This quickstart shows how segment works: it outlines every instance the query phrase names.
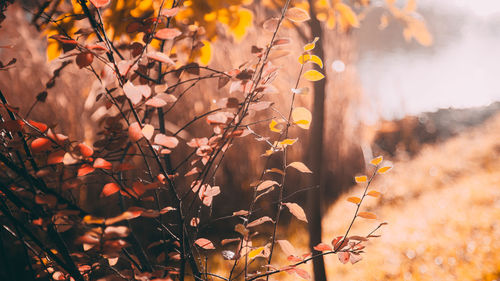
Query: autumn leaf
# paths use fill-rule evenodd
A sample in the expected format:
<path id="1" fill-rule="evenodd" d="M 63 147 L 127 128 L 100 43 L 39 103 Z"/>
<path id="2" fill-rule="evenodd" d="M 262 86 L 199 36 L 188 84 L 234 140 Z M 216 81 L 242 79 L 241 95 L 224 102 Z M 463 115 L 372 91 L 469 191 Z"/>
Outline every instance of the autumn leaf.
<path id="1" fill-rule="evenodd" d="M 299 63 L 302 64 L 309 62 L 315 63 L 316 64 L 322 68 L 323 68 L 323 61 L 318 56 L 314 55 L 306 54 L 302 54 L 299 58 Z"/>
<path id="2" fill-rule="evenodd" d="M 133 122 L 135 123 L 131 123 L 128 130 L 128 135 L 131 140 L 131 141 L 136 142 L 142 138 L 143 136 L 142 129 L 138 122 Z"/>
<path id="3" fill-rule="evenodd" d="M 90 0 L 90 1 L 96 8 L 100 8 L 105 6 L 109 4 L 110 0 Z"/>
<path id="4" fill-rule="evenodd" d="M 266 216 L 259 218 L 249 223 L 247 226 L 249 228 L 257 226 L 266 222 L 274 222 L 270 217 Z"/>
<path id="5" fill-rule="evenodd" d="M 182 33 L 181 31 L 176 28 L 164 28 L 159 30 L 155 33 L 155 37 L 161 40 L 166 40 L 173 39 L 181 35 Z"/>
<path id="6" fill-rule="evenodd" d="M 369 212 L 359 212 L 357 216 L 367 219 L 377 219 L 377 215 L 373 213 Z"/>
<path id="7" fill-rule="evenodd" d="M 120 189 L 119 185 L 115 183 L 107 183 L 103 188 L 100 196 L 102 197 L 106 197 L 111 195 L 119 191 Z"/>
<path id="8" fill-rule="evenodd" d="M 309 14 L 304 10 L 300 8 L 295 7 L 291 7 L 293 8 L 288 9 L 285 14 L 286 18 L 294 22 L 303 22 L 309 20 L 310 18 Z"/>
<path id="9" fill-rule="evenodd" d="M 386 167 L 379 168 L 377 172 L 377 173 L 382 174 L 386 173 L 387 172 L 393 168 L 390 166 L 384 166 Z"/>
<path id="10" fill-rule="evenodd" d="M 361 199 L 357 197 L 350 197 L 346 199 L 348 200 L 346 201 L 348 201 L 355 204 L 359 204 L 361 201 Z"/>
<path id="11" fill-rule="evenodd" d="M 300 162 L 292 162 L 286 167 L 292 167 L 303 173 L 312 173 L 312 172 L 304 163 Z"/>
<path id="12" fill-rule="evenodd" d="M 355 182 L 358 183 L 362 183 L 366 182 L 368 178 L 366 177 L 368 176 L 364 176 L 364 175 L 362 176 L 356 176 L 355 178 Z"/>
<path id="13" fill-rule="evenodd" d="M 367 192 L 367 195 L 374 197 L 378 197 L 382 194 L 379 192 L 374 190 L 370 190 L 372 191 Z"/>
<path id="14" fill-rule="evenodd" d="M 319 243 L 318 245 L 314 246 L 314 249 L 317 251 L 331 251 L 333 250 L 331 246 L 324 243 Z"/>
<path id="15" fill-rule="evenodd" d="M 344 3 L 338 2 L 339 3 L 335 4 L 335 9 L 339 12 L 341 16 L 350 26 L 355 27 L 359 27 L 359 21 L 356 15 L 350 7 Z"/>
<path id="16" fill-rule="evenodd" d="M 266 248 L 264 247 L 260 247 L 258 248 L 253 250 L 248 253 L 248 257 L 249 259 L 253 259 L 260 254 L 261 254 L 261 252 Z"/>
<path id="17" fill-rule="evenodd" d="M 314 49 L 315 47 L 316 42 L 319 40 L 319 37 L 315 37 L 313 41 L 309 43 L 304 46 L 304 51 L 310 51 Z"/>
<path id="18" fill-rule="evenodd" d="M 179 142 L 177 138 L 172 136 L 167 136 L 163 134 L 157 134 L 154 139 L 154 143 L 171 149 L 176 147 L 177 146 Z"/>
<path id="19" fill-rule="evenodd" d="M 303 107 L 297 107 L 293 109 L 292 114 L 292 119 L 294 123 L 298 126 L 303 129 L 309 129 L 312 120 L 312 116 L 311 112 L 307 109 Z"/>
<path id="20" fill-rule="evenodd" d="M 38 153 L 44 151 L 50 150 L 51 148 L 52 143 L 49 139 L 45 138 L 38 138 L 34 140 L 33 140 L 30 146 L 33 153 Z"/>
<path id="21" fill-rule="evenodd" d="M 307 70 L 303 75 L 303 76 L 306 80 L 314 82 L 317 81 L 322 80 L 325 76 L 321 73 L 319 71 L 313 70 Z"/>
<path id="22" fill-rule="evenodd" d="M 370 165 L 371 164 L 375 166 L 379 165 L 383 160 L 383 156 L 379 156 L 375 158 L 370 161 Z"/>
<path id="23" fill-rule="evenodd" d="M 81 155 L 86 158 L 87 158 L 93 155 L 94 151 L 91 147 L 83 143 L 81 143 L 77 145 L 77 148 L 80 154 Z"/>
<path id="24" fill-rule="evenodd" d="M 154 127 L 152 125 L 148 124 L 146 124 L 142 129 L 142 134 L 146 139 L 150 140 L 152 137 L 154 133 Z"/>
<path id="25" fill-rule="evenodd" d="M 93 167 L 96 168 L 104 169 L 108 170 L 112 169 L 112 164 L 104 159 L 102 158 L 97 158 L 94 162 Z"/>
<path id="26" fill-rule="evenodd" d="M 282 250 L 285 254 L 287 256 L 294 256 L 296 255 L 296 251 L 293 245 L 287 240 L 279 240 L 275 241 L 277 242 Z"/>
<path id="27" fill-rule="evenodd" d="M 196 245 L 206 250 L 211 250 L 215 249 L 215 248 L 212 242 L 209 240 L 205 238 L 199 238 L 194 242 L 195 244 Z"/>
<path id="28" fill-rule="evenodd" d="M 349 261 L 350 255 L 350 253 L 348 252 L 340 252 L 338 253 L 337 253 L 339 260 L 341 263 L 345 264 Z"/>
<path id="29" fill-rule="evenodd" d="M 295 203 L 283 203 L 296 218 L 307 223 L 308 221 L 305 213 L 301 206 Z"/>
<path id="30" fill-rule="evenodd" d="M 257 191 L 260 191 L 265 190 L 275 185 L 279 185 L 279 183 L 275 181 L 270 180 L 266 180 L 257 185 Z"/>

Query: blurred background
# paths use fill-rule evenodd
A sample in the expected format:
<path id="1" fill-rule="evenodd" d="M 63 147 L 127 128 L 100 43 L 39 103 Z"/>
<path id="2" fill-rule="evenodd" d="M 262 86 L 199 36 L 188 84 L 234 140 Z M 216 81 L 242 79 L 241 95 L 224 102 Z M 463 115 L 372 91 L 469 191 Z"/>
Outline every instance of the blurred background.
<path id="1" fill-rule="evenodd" d="M 374 188 L 382 192 L 381 198 L 369 198 L 365 208 L 376 213 L 379 218 L 376 222 L 359 219 L 351 234 L 364 235 L 381 222 L 389 222 L 380 231 L 381 237 L 370 241 L 360 263 L 342 265 L 334 255 L 326 259 L 328 280 L 500 280 L 500 127 L 500 90 L 498 86 L 500 61 L 500 2 L 495 0 L 417 0 L 418 8 L 410 13 L 413 17 L 424 22 L 430 36 L 420 40 L 405 37 L 405 23 L 393 19 L 385 1 L 372 1 L 367 9 L 359 13 L 361 26 L 349 31 L 327 30 L 323 38 L 325 51 L 325 71 L 328 81 L 326 96 L 325 156 L 322 163 L 325 167 L 326 186 L 323 211 L 323 236 L 326 243 L 344 232 L 356 207 L 345 198 L 359 195 L 363 188 L 354 184 L 353 177 L 366 172 L 366 160 L 382 154 L 394 170 L 373 182 Z M 0 72 L 0 88 L 8 95 L 10 102 L 25 111 L 62 60 L 47 61 L 47 38 L 30 23 L 32 15 L 27 11 L 36 10 L 36 0 L 10 6 L 0 34 L 0 55 L 1 62 L 16 56 L 18 61 L 13 68 Z M 35 118 L 44 121 L 59 119 L 58 128 L 72 137 L 92 141 L 97 140 L 93 128 L 99 119 L 94 115 L 102 105 L 90 102 L 96 93 L 95 85 L 88 82 L 90 78 L 77 74 L 77 66 L 71 65 L 65 69 L 65 75 L 49 93 L 46 106 L 31 114 Z M 276 16 L 281 1 L 255 1 L 243 6 L 254 13 L 253 24 L 242 39 L 236 40 L 222 31 L 212 45 L 213 51 L 209 65 L 215 68 L 227 70 L 236 67 L 248 57 L 251 46 L 256 44 L 262 47 L 272 35 L 262 31 L 261 25 L 269 16 Z M 222 214 L 248 203 L 248 186 L 263 168 L 262 159 L 250 158 L 265 151 L 262 144 L 248 139 L 230 154 L 222 169 L 221 186 L 231 186 L 231 192 L 222 192 L 220 200 L 247 198 L 232 204 L 226 204 L 214 210 L 215 214 Z M 289 26 L 280 34 L 295 39 L 290 58 L 282 58 L 275 63 L 285 66 L 274 84 L 281 93 L 270 98 L 282 110 L 286 110 L 288 103 L 283 97 L 297 73 L 296 58 L 306 37 L 311 38 L 309 31 L 298 32 Z M 307 225 L 285 216 L 285 226 L 281 230 L 302 252 L 307 252 Z M 181 105 L 181 109 L 196 115 L 212 108 L 212 100 L 228 94 L 222 91 L 207 92 L 195 103 Z M 291 157 L 305 158 L 311 148 L 306 132 L 296 131 L 302 142 L 291 150 Z M 312 108 L 311 96 L 298 99 L 298 104 Z M 189 115 L 169 120 L 177 125 L 189 122 Z M 230 161 L 244 156 L 253 160 L 237 165 Z M 194 92 L 214 88 L 214 84 L 194 87 Z M 290 280 L 290 276 L 285 273 L 277 275 L 275 279 Z M 290 194 L 305 185 L 289 185 Z M 190 132 L 194 135 L 205 126 L 201 124 Z M 408 1 L 395 1 L 395 5 L 402 8 Z M 292 200 L 304 203 L 300 195 Z M 218 264 L 221 270 L 230 264 Z M 88 202 L 86 207 L 99 209 Z"/>

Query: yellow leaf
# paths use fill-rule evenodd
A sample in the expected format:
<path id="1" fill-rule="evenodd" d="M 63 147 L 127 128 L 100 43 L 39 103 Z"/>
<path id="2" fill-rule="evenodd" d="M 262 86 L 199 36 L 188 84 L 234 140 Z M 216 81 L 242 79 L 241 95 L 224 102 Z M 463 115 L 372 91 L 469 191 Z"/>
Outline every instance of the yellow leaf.
<path id="1" fill-rule="evenodd" d="M 322 68 L 323 68 L 323 64 L 322 59 L 315 55 L 305 54 L 304 54 L 299 57 L 299 63 L 303 64 L 307 62 L 311 62 L 315 63 Z"/>
<path id="2" fill-rule="evenodd" d="M 359 212 L 357 216 L 367 219 L 377 219 L 377 215 L 373 213 L 369 212 Z"/>
<path id="3" fill-rule="evenodd" d="M 199 49 L 199 62 L 200 64 L 205 66 L 209 64 L 212 58 L 212 49 L 211 44 L 210 42 L 206 40 L 202 40 L 202 43 L 205 45 Z"/>
<path id="4" fill-rule="evenodd" d="M 378 165 L 383 161 L 383 156 L 379 156 L 375 158 L 373 158 L 370 162 L 370 164 L 377 166 Z"/>
<path id="5" fill-rule="evenodd" d="M 355 204 L 359 204 L 361 201 L 361 199 L 357 197 L 351 197 L 347 198 L 347 201 Z"/>
<path id="6" fill-rule="evenodd" d="M 148 124 L 142 128 L 142 133 L 145 138 L 149 140 L 150 140 L 154 133 L 154 127 L 152 125 Z"/>
<path id="7" fill-rule="evenodd" d="M 292 167 L 303 173 L 312 173 L 312 172 L 304 163 L 300 162 L 292 162 L 286 167 Z"/>
<path id="8" fill-rule="evenodd" d="M 246 34 L 248 29 L 248 28 L 252 26 L 253 18 L 253 14 L 250 10 L 243 8 L 239 8 L 237 12 L 238 19 L 237 24 L 233 26 L 231 25 L 230 24 L 230 29 L 234 36 L 237 41 L 241 41 Z"/>
<path id="9" fill-rule="evenodd" d="M 282 141 L 278 143 L 277 143 L 276 147 L 279 148 L 285 148 L 289 145 L 293 145 L 298 139 L 286 139 Z"/>
<path id="10" fill-rule="evenodd" d="M 270 122 L 269 126 L 270 130 L 274 132 L 281 133 L 281 129 L 280 129 L 276 127 L 280 124 L 275 120 L 274 119 Z"/>
<path id="11" fill-rule="evenodd" d="M 387 15 L 382 15 L 380 19 L 379 27 L 378 25 L 379 30 L 383 30 L 387 27 L 389 23 L 389 19 Z"/>
<path id="12" fill-rule="evenodd" d="M 104 219 L 103 218 L 95 217 L 90 215 L 86 215 L 83 219 L 83 222 L 87 224 L 102 224 L 104 223 Z"/>
<path id="13" fill-rule="evenodd" d="M 309 51 L 314 49 L 315 47 L 316 42 L 319 40 L 319 37 L 315 37 L 313 41 L 312 42 L 305 45 L 304 47 L 304 51 Z"/>
<path id="14" fill-rule="evenodd" d="M 309 14 L 304 10 L 300 8 L 294 7 L 291 8 L 286 11 L 285 17 L 294 22 L 303 22 L 309 20 L 310 18 Z"/>
<path id="15" fill-rule="evenodd" d="M 370 191 L 366 194 L 373 197 L 379 197 L 381 193 L 377 191 L 373 190 Z"/>
<path id="16" fill-rule="evenodd" d="M 339 12 L 343 19 L 351 26 L 355 27 L 359 27 L 359 23 L 358 19 L 356 15 L 349 6 L 340 2 L 335 5 L 335 9 Z"/>
<path id="17" fill-rule="evenodd" d="M 293 109 L 292 114 L 292 118 L 293 122 L 299 126 L 301 128 L 305 129 L 309 129 L 312 118 L 312 116 L 311 112 L 307 109 L 303 107 L 298 107 Z"/>
<path id="18" fill-rule="evenodd" d="M 390 166 L 385 166 L 387 167 L 383 167 L 377 170 L 379 171 L 376 171 L 380 174 L 383 174 L 387 172 L 391 169 L 393 168 Z"/>
<path id="19" fill-rule="evenodd" d="M 317 81 L 322 80 L 325 76 L 321 73 L 315 70 L 309 70 L 303 74 L 303 76 L 306 80 L 314 82 Z"/>
<path id="20" fill-rule="evenodd" d="M 261 253 L 264 249 L 264 247 L 260 247 L 258 248 L 253 250 L 249 252 L 248 257 L 249 259 L 253 259 Z"/>
<path id="21" fill-rule="evenodd" d="M 361 176 L 356 176 L 355 179 L 356 183 L 362 183 L 367 181 L 367 176 L 363 176 L 365 175 Z"/>

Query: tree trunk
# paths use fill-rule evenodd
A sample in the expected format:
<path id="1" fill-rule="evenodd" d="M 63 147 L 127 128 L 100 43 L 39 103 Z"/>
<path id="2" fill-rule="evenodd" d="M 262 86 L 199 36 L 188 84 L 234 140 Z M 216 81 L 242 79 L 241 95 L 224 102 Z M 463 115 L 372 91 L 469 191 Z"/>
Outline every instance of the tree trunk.
<path id="1" fill-rule="evenodd" d="M 313 181 L 314 186 L 319 185 L 319 189 L 311 189 L 308 193 L 307 198 L 307 202 L 309 214 L 309 242 L 311 250 L 315 255 L 321 253 L 316 251 L 312 248 L 322 241 L 321 208 L 321 194 L 323 194 L 325 173 L 322 163 L 323 157 L 323 138 L 324 130 L 325 102 L 326 78 L 314 83 L 314 98 L 312 116 L 310 147 L 310 166 L 314 172 Z M 323 40 L 323 33 L 320 22 L 316 18 L 316 14 L 314 10 L 314 0 L 309 0 L 311 20 L 309 22 L 309 26 L 313 37 L 319 37 L 320 39 L 316 44 L 314 51 L 316 55 L 323 59 L 324 57 Z M 313 260 L 314 276 L 314 281 L 326 281 L 326 275 L 324 261 L 322 256 Z"/>

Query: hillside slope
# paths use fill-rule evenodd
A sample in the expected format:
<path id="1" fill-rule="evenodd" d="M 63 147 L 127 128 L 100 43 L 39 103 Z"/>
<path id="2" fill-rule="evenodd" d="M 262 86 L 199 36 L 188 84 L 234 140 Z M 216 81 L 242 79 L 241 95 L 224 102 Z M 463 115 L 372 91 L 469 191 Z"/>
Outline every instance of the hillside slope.
<path id="1" fill-rule="evenodd" d="M 375 221 L 363 219 L 358 219 L 350 235 L 365 235 L 383 221 L 389 222 L 379 233 L 382 237 L 371 240 L 368 244 L 362 261 L 354 265 L 342 265 L 334 255 L 326 258 L 329 280 L 495 280 L 496 274 L 500 272 L 500 178 L 500 114 L 478 127 L 465 132 L 445 142 L 426 147 L 414 158 L 407 162 L 394 161 L 394 169 L 387 174 L 377 178 L 372 188 L 383 192 L 382 198 L 368 198 L 363 209 L 375 212 L 380 219 Z M 329 209 L 324 219 L 324 241 L 328 243 L 334 237 L 343 234 L 355 209 L 354 205 L 346 201 L 347 196 L 358 196 L 363 192 L 360 184 L 342 197 Z M 302 250 L 306 251 L 304 240 L 305 233 L 297 233 L 293 240 L 303 244 Z"/>

